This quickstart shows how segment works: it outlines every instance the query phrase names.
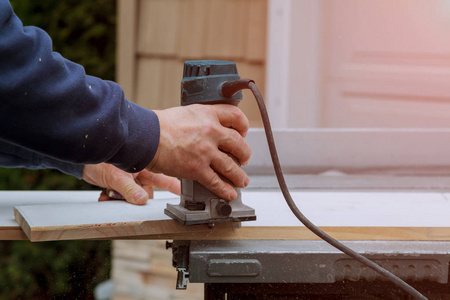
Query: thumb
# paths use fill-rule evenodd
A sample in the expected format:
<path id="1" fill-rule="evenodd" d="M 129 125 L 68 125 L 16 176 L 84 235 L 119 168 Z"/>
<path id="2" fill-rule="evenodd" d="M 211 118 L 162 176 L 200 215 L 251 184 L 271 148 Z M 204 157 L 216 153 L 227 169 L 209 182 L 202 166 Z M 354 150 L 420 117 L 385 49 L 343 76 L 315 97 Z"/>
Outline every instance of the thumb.
<path id="1" fill-rule="evenodd" d="M 132 204 L 138 205 L 142 205 L 146 204 L 146 203 L 149 198 L 149 196 L 145 189 L 140 186 L 131 176 L 119 176 L 121 177 L 114 179 L 118 182 L 114 186 L 114 190 L 116 191 L 124 197 L 126 201 Z"/>

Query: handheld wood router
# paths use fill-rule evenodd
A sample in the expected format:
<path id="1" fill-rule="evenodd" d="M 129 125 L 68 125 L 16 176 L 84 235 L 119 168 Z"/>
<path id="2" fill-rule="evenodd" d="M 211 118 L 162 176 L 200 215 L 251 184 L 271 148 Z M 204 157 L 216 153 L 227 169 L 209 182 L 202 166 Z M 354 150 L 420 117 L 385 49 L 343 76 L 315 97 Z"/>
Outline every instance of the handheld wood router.
<path id="1" fill-rule="evenodd" d="M 241 197 L 240 189 L 235 187 L 238 197 L 230 202 L 220 198 L 197 181 L 188 179 L 181 179 L 181 199 L 178 205 L 167 204 L 165 214 L 185 225 L 204 224 L 208 224 L 212 225 L 217 222 L 235 222 L 256 220 L 255 210 L 243 204 Z M 242 99 L 242 92 L 237 91 L 233 94 L 228 95 L 224 95 L 221 87 L 225 84 L 232 84 L 240 79 L 235 62 L 211 60 L 202 60 L 198 61 L 186 61 L 184 67 L 183 78 L 181 82 L 181 106 L 197 103 L 204 104 L 228 104 L 237 106 Z M 231 184 L 228 180 L 224 180 Z"/>

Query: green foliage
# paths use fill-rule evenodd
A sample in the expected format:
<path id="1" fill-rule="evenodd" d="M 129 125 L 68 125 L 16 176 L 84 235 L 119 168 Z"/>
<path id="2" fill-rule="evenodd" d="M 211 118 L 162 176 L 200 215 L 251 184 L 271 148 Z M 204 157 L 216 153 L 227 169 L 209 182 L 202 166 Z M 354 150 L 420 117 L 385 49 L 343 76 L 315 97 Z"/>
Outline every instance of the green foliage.
<path id="1" fill-rule="evenodd" d="M 0 300 L 7 299 L 93 299 L 92 292 L 94 286 L 108 278 L 110 271 L 110 241 L 82 241 L 34 243 L 23 241 L 8 242 L 4 241 L 0 243 Z M 10 0 L 15 12 L 26 26 L 31 25 L 44 29 L 53 39 L 53 49 L 68 59 L 84 66 L 87 74 L 114 81 L 116 26 L 116 0 L 97 0 L 93 1 L 69 0 L 62 1 L 52 0 Z M 89 185 L 71 176 L 62 174 L 54 170 L 0 169 L 0 190 L 68 190 L 93 189 Z"/>
<path id="2" fill-rule="evenodd" d="M 93 299 L 92 290 L 99 283 L 108 278 L 110 270 L 110 242 L 106 241 L 101 242 L 95 241 L 78 241 L 50 242 L 35 244 L 25 241 L 17 241 L 15 242 L 0 242 L 0 251 L 0 299 Z"/>
<path id="3" fill-rule="evenodd" d="M 103 79 L 114 80 L 115 62 L 116 20 L 116 1 L 112 0 L 97 0 L 93 1 L 67 0 L 63 1 L 49 0 L 42 0 L 38 1 L 28 0 L 10 0 L 15 12 L 19 16 L 25 26 L 31 25 L 39 27 L 43 29 L 49 34 L 53 41 L 53 49 L 66 58 L 84 66 L 87 74 L 99 77 Z"/>
<path id="4" fill-rule="evenodd" d="M 96 188 L 72 176 L 65 175 L 55 170 L 42 170 L 12 169 L 0 168 L 0 190 L 87 190 L 96 189 Z"/>

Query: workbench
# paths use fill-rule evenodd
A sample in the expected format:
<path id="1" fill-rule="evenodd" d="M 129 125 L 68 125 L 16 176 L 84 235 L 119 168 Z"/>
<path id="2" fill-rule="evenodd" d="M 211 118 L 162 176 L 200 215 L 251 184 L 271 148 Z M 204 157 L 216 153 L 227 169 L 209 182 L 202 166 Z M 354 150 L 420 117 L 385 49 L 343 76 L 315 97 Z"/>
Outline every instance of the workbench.
<path id="1" fill-rule="evenodd" d="M 194 230 L 186 226 L 180 226 L 162 213 L 166 203 L 177 203 L 178 199 L 168 192 L 156 192 L 154 200 L 149 200 L 148 207 L 137 207 L 116 200 L 117 208 L 129 207 L 142 210 L 149 209 L 154 213 L 148 218 L 154 218 L 153 222 L 161 222 L 164 226 L 155 226 L 158 232 L 144 225 L 144 231 L 111 230 L 90 224 L 81 231 L 61 227 L 51 229 L 44 235 L 41 230 L 37 240 L 86 238 L 107 239 L 170 239 L 173 253 L 174 265 L 179 273 L 177 288 L 183 289 L 188 282 L 205 282 L 205 299 L 262 299 L 271 295 L 271 299 L 306 294 L 317 299 L 339 299 L 340 295 L 380 295 L 381 299 L 386 299 L 388 293 L 392 299 L 405 299 L 399 289 L 314 236 L 293 217 L 279 192 L 272 188 L 250 189 L 243 190 L 243 202 L 256 209 L 257 221 L 242 223 L 240 229 L 236 226 L 220 226 L 211 228 L 203 225 Z M 449 293 L 448 281 L 450 253 L 450 194 L 443 190 L 357 190 L 353 189 L 329 190 L 312 190 L 295 188 L 292 193 L 295 201 L 306 216 L 335 238 L 342 240 L 349 246 L 373 259 L 425 293 Z M 4 240 L 28 238 L 14 219 L 14 207 L 30 208 L 37 205 L 41 209 L 48 208 L 46 220 L 53 211 L 69 223 L 80 218 L 83 206 L 99 217 L 107 211 L 102 209 L 110 206 L 109 202 L 97 203 L 98 191 L 69 191 L 65 192 L 33 191 L 2 191 L 0 196 L 2 200 L 0 214 L 0 237 Z M 50 233 L 60 230 L 56 236 Z"/>

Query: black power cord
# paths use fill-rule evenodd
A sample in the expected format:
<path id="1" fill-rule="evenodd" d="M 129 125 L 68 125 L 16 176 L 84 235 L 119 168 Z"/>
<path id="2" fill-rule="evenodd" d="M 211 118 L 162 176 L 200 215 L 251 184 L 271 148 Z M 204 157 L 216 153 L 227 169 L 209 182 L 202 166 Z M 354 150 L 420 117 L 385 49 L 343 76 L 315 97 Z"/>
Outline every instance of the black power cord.
<path id="1" fill-rule="evenodd" d="M 410 295 L 416 299 L 427 300 L 427 298 L 407 283 L 392 273 L 357 252 L 346 246 L 323 231 L 306 218 L 296 205 L 291 196 L 284 178 L 276 149 L 268 114 L 261 94 L 253 81 L 248 79 L 241 79 L 224 83 L 221 87 L 222 94 L 226 97 L 231 97 L 240 90 L 245 89 L 250 89 L 255 97 L 261 114 L 267 140 L 273 164 L 277 179 L 283 195 L 289 207 L 296 217 L 311 231 L 323 240 L 352 258 L 367 266 L 380 274 L 384 276 L 407 292 Z"/>

